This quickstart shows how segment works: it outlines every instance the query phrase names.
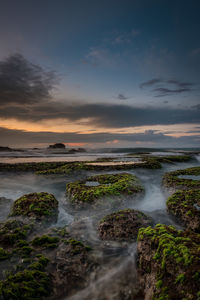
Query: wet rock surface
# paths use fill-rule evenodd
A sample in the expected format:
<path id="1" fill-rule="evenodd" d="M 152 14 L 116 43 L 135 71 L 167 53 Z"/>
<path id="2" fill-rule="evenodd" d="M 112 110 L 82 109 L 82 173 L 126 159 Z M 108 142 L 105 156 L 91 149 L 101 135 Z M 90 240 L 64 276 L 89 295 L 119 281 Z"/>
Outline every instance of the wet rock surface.
<path id="1" fill-rule="evenodd" d="M 52 228 L 52 222 L 57 221 L 58 203 L 50 197 L 52 201 L 52 206 L 47 200 L 48 206 L 40 207 L 38 193 L 25 195 L 25 200 L 21 199 L 16 207 L 15 215 L 0 225 L 0 299 L 4 300 L 11 299 L 51 299 L 88 300 L 92 299 L 105 300 L 196 300 L 200 298 L 199 287 L 200 282 L 199 249 L 200 242 L 198 222 L 200 205 L 196 198 L 199 193 L 199 186 L 188 181 L 181 182 L 180 186 L 169 183 L 168 187 L 181 188 L 184 193 L 176 194 L 177 198 L 167 202 L 169 211 L 181 220 L 189 230 L 179 231 L 171 226 L 158 225 L 154 228 L 145 226 L 152 224 L 151 219 L 135 209 L 123 209 L 129 206 L 131 197 L 135 205 L 136 196 L 143 193 L 143 188 L 135 176 L 126 173 L 95 175 L 90 171 L 109 170 L 117 170 L 117 166 L 86 166 L 83 162 L 65 163 L 42 163 L 18 164 L 14 166 L 6 164 L 0 165 L 0 170 L 19 171 L 36 171 L 40 175 L 51 175 L 58 179 L 60 173 L 64 179 L 62 187 L 64 201 L 64 183 L 79 179 L 77 188 L 70 185 L 72 199 L 75 194 L 79 199 L 74 201 L 75 207 L 73 216 L 75 221 L 68 227 L 58 227 Z M 119 170 L 140 168 L 136 174 L 142 179 L 146 189 L 145 181 L 151 173 L 151 179 L 158 173 L 162 175 L 161 163 L 168 163 L 163 167 L 173 171 L 175 162 L 185 162 L 190 159 L 185 157 L 155 157 L 144 155 L 139 164 L 119 166 Z M 136 238 L 138 231 L 138 259 L 139 283 L 135 262 L 136 246 Z M 99 198 L 111 204 L 108 210 L 105 205 L 92 207 Z M 119 207 L 124 210 L 119 211 L 117 198 L 129 200 Z M 180 170 L 169 173 L 181 180 L 178 176 L 186 174 Z M 191 175 L 199 174 L 199 167 L 188 169 Z M 48 188 L 59 183 L 52 180 L 48 182 Z M 44 181 L 50 177 L 33 175 Z M 89 210 L 81 210 L 82 205 L 88 204 Z M 100 223 L 98 228 L 97 223 L 102 216 L 108 214 Z M 158 217 L 152 214 L 153 219 L 159 222 Z M 170 217 L 164 208 L 165 217 Z M 165 219 L 161 215 L 160 220 L 165 223 Z M 74 176 L 69 176 L 74 171 Z M 114 160 L 108 157 L 108 161 Z M 98 209 L 102 210 L 98 215 Z M 149 168 L 154 170 L 144 170 Z M 140 209 L 145 210 L 144 206 Z"/>
<path id="2" fill-rule="evenodd" d="M 71 183 L 67 184 L 66 190 L 70 197 L 72 203 L 76 205 L 82 205 L 93 202 L 98 199 L 104 196 L 119 196 L 122 194 L 126 194 L 128 195 L 140 193 L 144 190 L 136 176 L 126 173 L 120 173 L 118 174 L 107 174 L 99 175 L 88 177 L 83 181 L 78 181 Z M 100 184 L 97 186 L 89 186 L 84 183 L 93 182 L 97 182 Z"/>
<path id="3" fill-rule="evenodd" d="M 189 168 L 181 170 L 173 171 L 165 174 L 163 178 L 163 185 L 168 188 L 179 189 L 195 189 L 200 188 L 200 180 L 196 180 L 190 179 L 179 178 L 180 175 L 200 175 L 200 167 L 192 167 L 194 168 Z"/>
<path id="4" fill-rule="evenodd" d="M 167 226 L 158 224 L 155 228 L 149 227 L 144 229 L 140 229 L 138 239 L 138 265 L 141 284 L 144 288 L 145 300 L 156 299 L 154 300 L 163 299 L 177 300 L 188 299 L 195 300 L 199 299 L 200 294 L 199 290 L 200 274 L 200 250 L 199 246 L 200 240 L 200 235 L 190 231 L 178 231 L 172 226 Z"/>
<path id="5" fill-rule="evenodd" d="M 90 274 L 98 265 L 90 254 L 92 250 L 91 247 L 85 245 L 80 241 L 74 239 L 69 233 L 66 228 L 58 228 L 49 230 L 43 235 L 38 235 L 38 232 L 32 232 L 31 240 L 29 237 L 30 227 L 14 220 L 1 224 L 0 257 L 0 299 L 57 299 L 62 296 L 70 295 L 87 284 Z M 6 260 L 8 264 L 10 260 L 10 266 L 4 264 Z M 10 271 L 10 273 L 6 273 L 5 270 Z"/>
<path id="6" fill-rule="evenodd" d="M 168 211 L 178 218 L 179 220 L 183 222 L 186 227 L 200 233 L 200 212 L 199 208 L 200 204 L 200 191 L 199 189 L 195 189 L 193 190 L 188 190 L 178 191 L 168 198 L 167 203 L 167 205 Z"/>
<path id="7" fill-rule="evenodd" d="M 106 240 L 110 240 L 129 241 L 136 240 L 139 228 L 148 226 L 152 224 L 152 220 L 149 216 L 148 218 L 144 213 L 136 210 L 126 209 L 125 210 L 121 210 L 115 213 L 113 213 L 105 217 L 101 220 L 99 225 L 98 228 L 99 234 L 101 239 Z"/>
<path id="8" fill-rule="evenodd" d="M 54 223 L 57 219 L 58 211 L 58 202 L 55 197 L 51 194 L 43 192 L 39 193 L 33 193 L 27 194 L 21 197 L 14 202 L 10 216 L 26 216 L 33 219 L 47 221 L 54 221 Z"/>

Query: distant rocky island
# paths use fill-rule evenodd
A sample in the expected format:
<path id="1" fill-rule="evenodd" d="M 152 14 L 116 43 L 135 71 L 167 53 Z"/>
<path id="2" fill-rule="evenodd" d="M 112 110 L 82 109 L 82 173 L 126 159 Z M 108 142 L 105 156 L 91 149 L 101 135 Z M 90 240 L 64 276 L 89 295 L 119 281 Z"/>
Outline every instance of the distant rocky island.
<path id="1" fill-rule="evenodd" d="M 64 150 L 64 152 L 69 154 L 73 154 L 77 152 L 85 152 L 87 151 L 83 148 L 76 148 L 66 149 L 65 145 L 62 143 L 54 143 L 56 144 L 49 145 L 47 148 L 47 150 Z"/>
<path id="2" fill-rule="evenodd" d="M 0 146 L 0 152 L 8 152 L 21 151 L 25 151 L 22 149 L 13 149 L 9 147 L 5 146 Z"/>
<path id="3" fill-rule="evenodd" d="M 65 149 L 66 148 L 64 144 L 62 143 L 56 143 L 52 145 L 50 145 L 49 144 L 48 149 Z"/>

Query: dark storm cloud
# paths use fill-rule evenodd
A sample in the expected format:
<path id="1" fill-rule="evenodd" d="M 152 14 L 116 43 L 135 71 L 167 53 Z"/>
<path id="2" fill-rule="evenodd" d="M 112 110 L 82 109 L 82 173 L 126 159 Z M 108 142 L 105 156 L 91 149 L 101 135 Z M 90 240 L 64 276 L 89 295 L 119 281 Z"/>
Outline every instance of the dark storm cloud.
<path id="1" fill-rule="evenodd" d="M 152 90 L 155 94 L 155 97 L 162 97 L 167 96 L 174 95 L 186 92 L 192 92 L 193 90 L 192 86 L 196 85 L 195 84 L 190 82 L 184 82 L 174 79 L 164 80 L 159 78 L 155 78 L 150 80 L 149 80 L 140 84 L 140 88 L 149 88 L 153 86 L 155 86 L 156 87 Z"/>
<path id="2" fill-rule="evenodd" d="M 20 54 L 13 54 L 5 60 L 0 62 L 0 104 L 30 104 L 39 103 L 46 100 L 50 98 L 50 93 L 53 88 L 56 81 L 56 77 L 54 72 L 50 71 L 45 71 L 43 68 L 28 61 Z"/>
<path id="3" fill-rule="evenodd" d="M 0 109 L 0 117 L 7 118 L 14 118 L 20 120 L 34 121 L 51 120 L 61 118 L 74 122 L 83 119 L 88 119 L 88 124 L 102 126 L 102 127 L 119 128 L 133 126 L 153 125 L 162 124 L 160 125 L 191 123 L 200 123 L 200 116 L 198 108 L 181 109 L 146 107 L 141 108 L 124 105 L 92 104 L 80 104 L 72 105 L 62 102 L 48 102 L 47 104 L 43 103 L 29 107 L 8 107 Z"/>
<path id="4" fill-rule="evenodd" d="M 8 119 L 13 118 L 24 121 L 34 121 L 38 122 L 44 120 L 53 120 L 62 118 L 72 122 L 79 121 L 83 119 L 88 119 L 88 124 L 104 127 L 119 128 L 134 126 L 152 125 L 163 124 L 200 123 L 199 105 L 197 105 L 189 109 L 177 109 L 153 107 L 135 107 L 126 105 L 104 104 L 82 104 L 82 102 L 71 104 L 67 101 L 56 100 L 51 97 L 51 90 L 53 89 L 56 78 L 54 72 L 46 72 L 40 67 L 28 62 L 22 55 L 16 54 L 11 56 L 4 61 L 0 62 L 0 117 Z M 160 87 L 154 89 L 161 94 L 170 94 L 169 89 Z M 155 85 L 162 80 L 158 78 L 154 78 L 145 85 Z M 173 93 L 179 93 L 190 89 L 185 87 L 173 90 Z M 123 94 L 119 94 L 118 98 L 125 101 L 127 97 Z M 170 84 L 178 84 L 174 82 Z"/>
<path id="5" fill-rule="evenodd" d="M 154 78 L 152 79 L 147 81 L 140 84 L 140 88 L 149 87 L 158 83 L 162 82 L 163 81 L 159 78 Z"/>
<path id="6" fill-rule="evenodd" d="M 154 96 L 156 97 L 161 97 L 170 95 L 179 94 L 185 92 L 189 92 L 193 90 L 189 88 L 185 88 L 173 89 L 165 88 L 159 87 L 161 88 L 157 88 L 153 89 L 153 91 L 158 93 L 158 94 Z"/>
<path id="7" fill-rule="evenodd" d="M 1 141 L 1 145 L 19 144 L 50 143 L 58 142 L 73 143 L 79 142 L 80 143 L 101 143 L 112 142 L 113 140 L 117 140 L 120 142 L 129 142 L 134 143 L 143 142 L 148 143 L 154 145 L 168 146 L 169 144 L 172 146 L 181 146 L 187 144 L 195 146 L 196 144 L 198 147 L 200 140 L 200 135 L 198 134 L 194 136 L 185 136 L 177 138 L 170 136 L 151 130 L 146 131 L 143 133 L 123 134 L 101 133 L 89 134 L 67 133 L 38 132 L 31 132 L 19 130 L 15 130 L 0 128 Z"/>
<path id="8" fill-rule="evenodd" d="M 182 88 L 188 88 L 189 86 L 193 86 L 194 84 L 190 82 L 183 82 L 176 80 L 171 79 L 166 81 L 168 82 L 166 83 L 174 84 L 179 87 Z"/>
<path id="9" fill-rule="evenodd" d="M 125 94 L 119 93 L 117 97 L 117 99 L 121 100 L 125 100 L 130 99 L 124 95 Z"/>

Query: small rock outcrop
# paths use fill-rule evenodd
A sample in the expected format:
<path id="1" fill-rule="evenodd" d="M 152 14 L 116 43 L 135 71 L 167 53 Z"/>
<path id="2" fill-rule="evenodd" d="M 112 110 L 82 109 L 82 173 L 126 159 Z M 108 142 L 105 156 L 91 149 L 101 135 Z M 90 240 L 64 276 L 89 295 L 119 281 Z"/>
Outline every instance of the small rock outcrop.
<path id="1" fill-rule="evenodd" d="M 168 211 L 178 218 L 181 222 L 183 222 L 186 227 L 200 233 L 200 191 L 199 189 L 196 189 L 192 190 L 186 190 L 178 191 L 168 198 L 167 203 L 167 205 Z"/>
<path id="2" fill-rule="evenodd" d="M 49 144 L 48 149 L 65 149 L 65 145 L 62 143 L 56 143 L 52 145 L 50 145 Z"/>
<path id="3" fill-rule="evenodd" d="M 52 221 L 52 222 L 57 220 L 58 210 L 58 202 L 55 197 L 51 194 L 44 192 L 40 192 L 42 193 L 33 193 L 27 194 L 21 197 L 14 202 L 11 213 L 11 216 L 25 216 L 35 220 Z"/>
<path id="4" fill-rule="evenodd" d="M 163 178 L 163 185 L 168 188 L 179 189 L 195 189 L 200 188 L 200 180 L 189 179 L 183 178 L 179 178 L 180 175 L 191 175 L 196 176 L 200 175 L 200 167 L 194 167 L 190 168 L 179 170 L 174 171 L 166 173 Z"/>
<path id="5" fill-rule="evenodd" d="M 128 241 L 136 240 L 139 228 L 144 227 L 146 227 L 152 224 L 152 222 L 151 218 L 147 216 L 143 213 L 139 211 L 131 209 L 124 209 L 106 216 L 101 220 L 98 228 L 99 234 L 101 239 L 105 240 L 109 240 Z"/>

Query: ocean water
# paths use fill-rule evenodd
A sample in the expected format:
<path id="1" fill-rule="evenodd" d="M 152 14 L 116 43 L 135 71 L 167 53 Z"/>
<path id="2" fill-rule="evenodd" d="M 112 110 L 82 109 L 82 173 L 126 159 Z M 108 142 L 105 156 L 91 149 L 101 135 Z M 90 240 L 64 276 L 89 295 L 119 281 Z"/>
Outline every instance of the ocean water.
<path id="1" fill-rule="evenodd" d="M 154 223 L 158 223 L 171 224 L 181 229 L 179 224 L 168 213 L 166 209 L 166 200 L 171 193 L 163 189 L 161 182 L 165 172 L 173 171 L 190 167 L 200 166 L 199 157 L 197 154 L 196 157 L 190 162 L 167 164 L 163 164 L 163 168 L 158 170 L 144 169 L 138 169 L 126 170 L 126 172 L 136 175 L 144 186 L 145 192 L 143 196 L 138 198 L 124 196 L 122 201 L 110 201 L 107 196 L 102 200 L 101 205 L 95 208 L 88 207 L 83 210 L 72 208 L 68 197 L 66 194 L 66 184 L 77 180 L 84 179 L 88 176 L 96 174 L 109 173 L 119 173 L 119 171 L 114 172 L 81 172 L 81 174 L 71 175 L 55 175 L 47 176 L 37 175 L 32 172 L 24 173 L 0 172 L 0 221 L 4 221 L 7 217 L 14 201 L 21 196 L 28 193 L 37 192 L 45 192 L 52 193 L 57 199 L 59 203 L 59 214 L 57 223 L 52 226 L 70 226 L 75 237 L 92 246 L 101 266 L 98 270 L 97 274 L 89 282 L 87 287 L 71 296 L 63 299 L 77 300 L 102 299 L 120 299 L 121 289 L 132 296 L 136 293 L 137 289 L 136 250 L 137 246 L 135 242 L 130 244 L 126 247 L 120 243 L 108 241 L 103 243 L 99 238 L 97 230 L 98 221 L 105 215 L 116 211 L 120 209 L 129 208 L 137 209 L 152 217 Z M 58 161 L 62 158 L 67 161 L 84 160 L 94 160 L 100 157 L 115 157 L 119 160 L 124 157 L 124 153 L 117 154 L 111 153 L 83 153 L 70 156 L 64 156 L 57 157 Z M 18 157 L 12 158 L 4 156 L 0 158 L 11 162 L 26 162 L 26 158 L 32 161 L 45 161 L 43 157 Z M 44 157 L 49 161 L 55 161 L 55 156 L 51 157 Z"/>

